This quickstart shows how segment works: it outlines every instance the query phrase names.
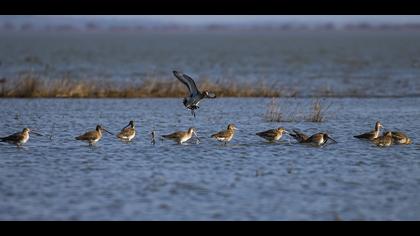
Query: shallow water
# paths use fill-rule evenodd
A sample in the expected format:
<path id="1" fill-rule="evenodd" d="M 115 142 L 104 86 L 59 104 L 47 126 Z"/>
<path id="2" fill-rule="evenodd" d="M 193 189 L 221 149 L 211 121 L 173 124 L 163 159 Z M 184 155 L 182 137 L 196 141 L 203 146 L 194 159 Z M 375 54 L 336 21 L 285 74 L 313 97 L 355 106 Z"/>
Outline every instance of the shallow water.
<path id="1" fill-rule="evenodd" d="M 110 80 L 122 85 L 138 83 L 148 78 L 155 78 L 159 80 L 175 80 L 171 72 L 175 69 L 183 71 L 199 81 L 203 79 L 214 81 L 261 82 L 279 89 L 287 95 L 294 94 L 301 96 L 325 95 L 346 96 L 420 96 L 420 33 L 415 31 L 315 31 L 295 32 L 282 31 L 278 32 L 190 32 L 88 33 L 74 33 L 53 32 L 31 33 L 26 32 L 0 33 L 0 78 L 4 77 L 11 81 L 27 73 L 48 80 L 68 78 L 86 80 Z"/>
<path id="2" fill-rule="evenodd" d="M 271 100 L 259 98 L 221 99 L 202 101 L 195 120 L 178 99 L 0 99 L 0 136 L 5 136 L 27 126 L 35 128 L 47 136 L 40 137 L 32 135 L 28 143 L 22 148 L 0 142 L 0 219 L 45 220 L 255 220 L 420 220 L 420 147 L 418 143 L 420 130 L 418 105 L 420 98 L 382 99 L 328 99 L 323 102 L 332 104 L 324 123 L 298 122 L 266 122 L 263 116 Z M 279 126 L 311 133 L 326 131 L 338 142 L 320 148 L 297 144 L 286 136 L 277 144 L 268 144 L 254 133 Z M 380 120 L 387 129 L 405 131 L 413 140 L 413 145 L 379 148 L 351 136 L 373 129 L 376 120 Z M 93 148 L 73 138 L 101 123 L 114 134 L 132 119 L 137 122 L 138 136 L 130 143 L 119 142 L 114 136 L 107 134 Z M 155 129 L 158 135 L 186 129 L 192 125 L 197 128 L 201 143 L 197 144 L 192 138 L 186 145 L 177 145 L 170 141 L 158 140 L 155 146 L 150 143 L 150 131 Z M 228 123 L 235 123 L 239 129 L 231 143 L 225 146 L 209 138 L 212 133 L 225 129 Z M 295 98 L 278 100 L 285 106 L 299 104 L 307 110 L 312 100 Z"/>

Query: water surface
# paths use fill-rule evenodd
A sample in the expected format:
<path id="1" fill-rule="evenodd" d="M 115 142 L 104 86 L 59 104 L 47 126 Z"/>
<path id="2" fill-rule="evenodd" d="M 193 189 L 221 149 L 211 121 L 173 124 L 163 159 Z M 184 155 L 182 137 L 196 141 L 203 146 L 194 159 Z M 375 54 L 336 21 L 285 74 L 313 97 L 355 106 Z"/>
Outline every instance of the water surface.
<path id="1" fill-rule="evenodd" d="M 39 129 L 47 137 L 32 136 L 27 144 L 22 148 L 0 142 L 0 219 L 5 220 L 338 220 L 420 220 L 420 147 L 418 143 L 420 130 L 419 98 L 326 99 L 322 102 L 332 103 L 325 122 L 321 123 L 302 122 L 266 122 L 263 117 L 270 99 L 254 98 L 229 99 L 225 98 L 203 101 L 195 119 L 184 109 L 180 99 L 0 99 L 0 136 L 5 136 L 27 126 Z M 297 144 L 287 137 L 277 144 L 268 144 L 254 133 L 279 126 L 311 133 L 326 131 L 339 142 L 319 148 Z M 373 129 L 376 120 L 380 120 L 387 129 L 405 131 L 413 140 L 413 145 L 379 148 L 351 136 Z M 138 136 L 130 143 L 121 142 L 107 133 L 94 148 L 73 138 L 94 127 L 99 123 L 115 134 L 132 119 L 138 123 Z M 170 141 L 158 141 L 155 146 L 151 144 L 149 134 L 154 128 L 159 136 L 178 130 L 187 130 L 191 125 L 197 128 L 201 143 L 191 140 L 187 145 L 177 145 Z M 239 129 L 231 143 L 225 146 L 209 138 L 212 133 L 225 129 L 228 123 L 235 123 Z M 278 101 L 286 107 L 299 104 L 306 110 L 313 100 L 293 98 Z"/>

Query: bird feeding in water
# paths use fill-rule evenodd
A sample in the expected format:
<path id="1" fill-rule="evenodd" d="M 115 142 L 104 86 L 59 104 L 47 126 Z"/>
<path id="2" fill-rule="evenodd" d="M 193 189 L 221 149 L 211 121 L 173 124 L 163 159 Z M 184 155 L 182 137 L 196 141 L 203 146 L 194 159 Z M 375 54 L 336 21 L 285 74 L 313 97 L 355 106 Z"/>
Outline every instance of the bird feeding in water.
<path id="1" fill-rule="evenodd" d="M 28 128 L 24 128 L 21 132 L 18 132 L 5 137 L 0 138 L 0 142 L 5 142 L 19 146 L 25 144 L 29 139 L 29 133 L 31 133 L 35 134 L 39 136 L 43 136 L 41 134 L 37 133 L 32 130 Z"/>
<path id="2" fill-rule="evenodd" d="M 88 142 L 90 146 L 91 145 L 96 144 L 102 137 L 102 131 L 104 131 L 112 135 L 114 135 L 100 125 L 97 125 L 95 130 L 89 131 L 75 138 L 77 140 Z"/>
<path id="3" fill-rule="evenodd" d="M 330 137 L 327 133 L 322 133 L 324 132 L 317 133 L 309 137 L 305 134 L 294 130 L 292 131 L 295 133 L 289 134 L 293 137 L 300 143 L 312 144 L 317 146 L 321 146 L 325 144 L 328 140 L 332 140 L 335 143 L 337 143 L 337 141 Z"/>
<path id="4" fill-rule="evenodd" d="M 216 95 L 205 90 L 204 92 L 199 91 L 194 81 L 191 77 L 187 75 L 177 71 L 173 71 L 173 73 L 177 79 L 181 82 L 187 87 L 189 92 L 189 96 L 185 97 L 184 96 L 183 102 L 184 106 L 188 109 L 190 109 L 193 116 L 195 117 L 195 110 L 199 108 L 198 104 L 202 99 L 207 98 L 216 98 Z"/>
<path id="5" fill-rule="evenodd" d="M 133 120 L 131 120 L 128 125 L 123 128 L 117 136 L 120 139 L 126 141 L 130 141 L 135 137 L 136 133 L 135 124 Z"/>
<path id="6" fill-rule="evenodd" d="M 289 135 L 296 139 L 299 142 L 297 143 L 302 143 L 306 141 L 306 140 L 310 137 L 305 134 L 296 130 L 293 130 L 293 133 L 289 133 Z"/>

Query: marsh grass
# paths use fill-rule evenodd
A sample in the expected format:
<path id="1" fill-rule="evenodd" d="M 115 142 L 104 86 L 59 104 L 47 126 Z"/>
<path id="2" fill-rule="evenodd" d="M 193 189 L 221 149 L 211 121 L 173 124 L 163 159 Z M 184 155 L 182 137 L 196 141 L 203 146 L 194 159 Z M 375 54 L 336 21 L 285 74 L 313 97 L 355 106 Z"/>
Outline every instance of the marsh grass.
<path id="1" fill-rule="evenodd" d="M 321 100 L 318 98 L 317 98 L 313 101 L 312 106 L 312 108 L 309 114 L 306 118 L 306 121 L 311 122 L 321 122 L 325 121 L 327 113 L 329 110 L 332 104 L 333 103 L 329 103 L 325 105 L 321 104 Z"/>
<path id="2" fill-rule="evenodd" d="M 327 116 L 329 117 L 331 112 L 330 110 L 332 103 L 328 103 L 325 105 L 319 98 L 315 98 L 312 102 L 309 109 L 306 109 L 307 105 L 300 103 L 302 102 L 291 103 L 286 101 L 282 102 L 277 98 L 273 97 L 270 103 L 268 104 L 266 112 L 264 116 L 265 120 L 269 122 L 298 122 L 302 121 L 311 122 L 324 122 Z M 305 109 L 308 112 L 304 112 Z"/>
<path id="3" fill-rule="evenodd" d="M 6 80 L 0 81 L 0 97 L 31 98 L 106 98 L 134 98 L 157 97 L 182 97 L 187 94 L 187 90 L 184 85 L 175 79 L 168 81 L 155 78 L 147 78 L 139 82 L 124 86 L 119 85 L 115 82 L 100 80 L 73 80 L 67 77 L 59 79 L 43 79 L 32 73 L 25 73 L 15 80 Z M 213 82 L 207 79 L 198 81 L 199 89 L 212 91 L 219 97 L 279 97 L 283 95 L 282 90 L 268 86 L 263 83 L 254 84 L 248 83 L 240 83 L 228 81 Z"/>
<path id="4" fill-rule="evenodd" d="M 302 107 L 300 103 L 295 104 L 285 103 L 280 103 L 279 99 L 273 97 L 264 116 L 266 121 L 273 122 L 295 122 L 301 120 L 303 117 L 303 113 L 301 109 L 301 107 Z"/>

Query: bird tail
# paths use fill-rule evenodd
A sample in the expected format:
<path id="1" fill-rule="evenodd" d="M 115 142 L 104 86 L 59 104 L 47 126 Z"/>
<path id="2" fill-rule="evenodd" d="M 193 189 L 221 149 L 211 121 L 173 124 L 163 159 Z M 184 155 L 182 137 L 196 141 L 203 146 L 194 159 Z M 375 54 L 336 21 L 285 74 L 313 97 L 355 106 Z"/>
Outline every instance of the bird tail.
<path id="1" fill-rule="evenodd" d="M 77 140 L 80 140 L 80 137 L 79 136 L 74 138 Z"/>

